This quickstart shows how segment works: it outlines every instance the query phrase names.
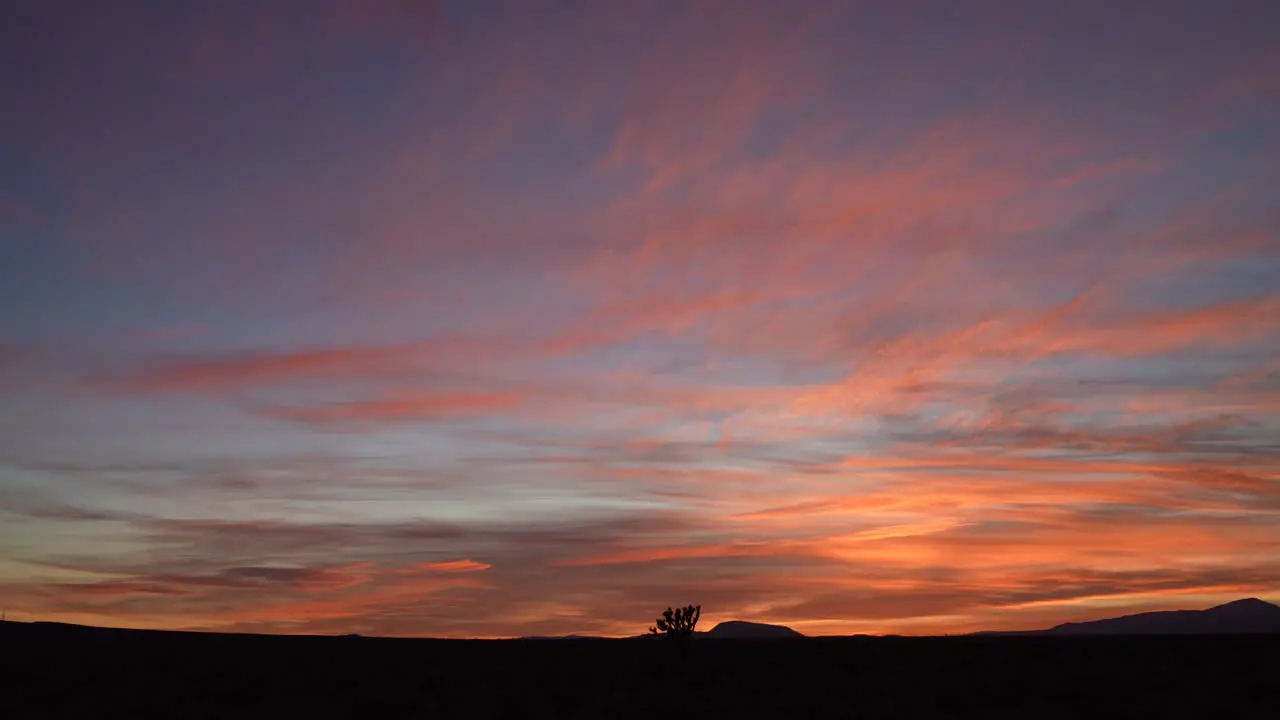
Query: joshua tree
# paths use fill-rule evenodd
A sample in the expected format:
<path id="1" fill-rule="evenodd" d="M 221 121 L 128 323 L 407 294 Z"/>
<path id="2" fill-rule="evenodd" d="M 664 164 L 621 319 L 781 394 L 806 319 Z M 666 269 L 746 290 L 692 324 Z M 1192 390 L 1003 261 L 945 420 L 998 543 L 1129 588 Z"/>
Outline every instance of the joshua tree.
<path id="1" fill-rule="evenodd" d="M 669 608 L 663 613 L 663 617 L 656 620 L 656 627 L 650 627 L 650 635 L 664 634 L 670 637 L 679 639 L 684 638 L 692 634 L 700 616 L 701 606 L 690 605 L 683 608 Z"/>

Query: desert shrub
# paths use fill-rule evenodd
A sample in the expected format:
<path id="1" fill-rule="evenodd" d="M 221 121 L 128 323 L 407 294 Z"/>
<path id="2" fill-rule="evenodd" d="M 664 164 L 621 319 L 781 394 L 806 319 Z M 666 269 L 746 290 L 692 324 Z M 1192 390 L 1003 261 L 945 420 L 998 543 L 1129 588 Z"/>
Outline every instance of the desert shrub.
<path id="1" fill-rule="evenodd" d="M 664 634 L 669 637 L 685 637 L 693 633 L 699 618 L 701 606 L 690 605 L 682 608 L 669 608 L 664 612 L 662 617 L 656 620 L 656 626 L 650 626 L 650 635 Z"/>

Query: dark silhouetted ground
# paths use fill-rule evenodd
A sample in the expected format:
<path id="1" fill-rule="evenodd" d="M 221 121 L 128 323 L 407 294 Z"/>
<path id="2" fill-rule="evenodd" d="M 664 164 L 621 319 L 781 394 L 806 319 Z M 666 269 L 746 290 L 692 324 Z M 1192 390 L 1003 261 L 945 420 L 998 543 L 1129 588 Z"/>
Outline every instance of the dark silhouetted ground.
<path id="1" fill-rule="evenodd" d="M 298 717 L 619 718 L 658 717 L 678 712 L 693 717 L 1021 718 L 1276 718 L 1280 703 L 1280 636 L 1086 637 L 1026 636 L 977 636 L 942 638 L 810 638 L 767 640 L 696 639 L 682 659 L 664 638 L 625 640 L 480 641 L 408 640 L 350 637 L 287 637 L 121 631 L 10 623 L 0 626 L 0 718 L 107 717 L 266 718 Z"/>

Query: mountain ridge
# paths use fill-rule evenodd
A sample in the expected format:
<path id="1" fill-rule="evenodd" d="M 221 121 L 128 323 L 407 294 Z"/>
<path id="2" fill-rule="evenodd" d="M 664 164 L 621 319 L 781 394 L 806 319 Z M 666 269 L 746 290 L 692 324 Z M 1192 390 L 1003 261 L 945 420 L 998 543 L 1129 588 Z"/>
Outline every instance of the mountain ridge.
<path id="1" fill-rule="evenodd" d="M 1216 634 L 1280 634 L 1280 606 L 1253 596 L 1198 610 L 1181 610 L 1149 611 L 1087 621 L 1066 622 L 1044 629 L 1016 631 L 980 631 L 969 634 L 980 636 L 1007 635 L 1068 636 L 1093 635 L 1193 635 Z"/>
<path id="2" fill-rule="evenodd" d="M 1059 635 L 1103 634 L 1199 634 L 1280 633 L 1280 606 L 1255 598 L 1245 598 L 1200 610 L 1177 610 L 1144 612 L 1090 621 L 1061 623 L 1043 632 Z"/>

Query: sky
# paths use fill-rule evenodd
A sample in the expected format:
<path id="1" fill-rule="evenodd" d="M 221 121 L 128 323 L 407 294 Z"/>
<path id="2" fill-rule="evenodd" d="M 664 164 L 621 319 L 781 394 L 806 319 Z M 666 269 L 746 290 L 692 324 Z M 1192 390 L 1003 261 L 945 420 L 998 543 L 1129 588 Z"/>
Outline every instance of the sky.
<path id="1" fill-rule="evenodd" d="M 704 626 L 731 619 L 783 623 L 808 634 L 924 634 L 1032 628 L 1141 610 L 1203 607 L 1248 596 L 1280 601 L 1280 49 L 1280 5 L 1270 0 L 1007 2 L 389 0 L 16 2 L 0 3 L 0 599 L 10 619 L 221 631 L 469 637 L 642 633 L 668 605 L 702 604 Z"/>

